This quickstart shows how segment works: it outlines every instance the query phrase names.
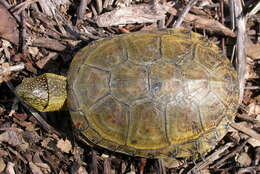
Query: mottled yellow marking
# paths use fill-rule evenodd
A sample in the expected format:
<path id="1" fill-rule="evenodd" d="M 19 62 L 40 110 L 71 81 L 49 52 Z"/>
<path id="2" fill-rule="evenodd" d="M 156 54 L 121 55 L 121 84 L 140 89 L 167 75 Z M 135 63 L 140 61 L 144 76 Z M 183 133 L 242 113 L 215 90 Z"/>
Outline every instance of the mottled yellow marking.
<path id="1" fill-rule="evenodd" d="M 17 94 L 24 100 L 24 102 L 41 112 L 47 112 L 59 110 L 63 108 L 65 104 L 67 97 L 66 85 L 67 85 L 66 81 L 66 77 L 61 76 L 49 73 L 47 73 L 36 77 L 24 79 L 23 81 L 16 89 Z"/>

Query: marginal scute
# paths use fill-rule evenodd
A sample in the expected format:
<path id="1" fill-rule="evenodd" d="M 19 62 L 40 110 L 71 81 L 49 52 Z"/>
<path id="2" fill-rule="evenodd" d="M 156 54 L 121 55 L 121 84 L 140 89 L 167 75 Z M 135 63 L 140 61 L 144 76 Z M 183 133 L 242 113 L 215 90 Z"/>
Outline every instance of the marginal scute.
<path id="1" fill-rule="evenodd" d="M 86 130 L 89 126 L 88 122 L 85 115 L 82 114 L 85 114 L 81 111 L 74 111 L 70 110 L 70 114 L 75 128 L 80 131 Z"/>
<path id="2" fill-rule="evenodd" d="M 82 131 L 81 132 L 84 137 L 85 135 L 86 141 L 87 143 L 91 143 L 95 145 L 96 144 L 97 144 L 102 141 L 103 137 L 99 134 L 93 129 L 89 127 L 89 128 Z"/>
<path id="3" fill-rule="evenodd" d="M 215 49 L 209 49 L 203 46 L 204 45 L 197 44 L 195 48 L 195 53 L 194 58 L 199 64 L 203 65 L 206 69 L 206 70 L 210 71 L 214 71 L 216 67 L 218 67 L 223 61 L 223 55 L 222 57 L 219 53 L 219 49 L 213 50 Z"/>
<path id="4" fill-rule="evenodd" d="M 212 149 L 213 146 L 214 148 L 217 144 L 217 140 L 219 139 L 216 134 L 216 132 L 213 128 L 213 130 L 209 132 L 204 134 L 204 136 L 203 136 L 197 140 L 199 147 L 198 151 L 204 153 L 202 154 L 200 155 L 204 155 Z"/>
<path id="5" fill-rule="evenodd" d="M 196 156 L 199 155 L 198 152 L 198 145 L 196 141 L 192 141 L 192 142 L 185 143 L 178 146 L 177 149 L 177 153 L 175 157 L 178 158 L 187 158 L 191 156 L 195 159 L 196 159 Z"/>
<path id="6" fill-rule="evenodd" d="M 203 127 L 206 129 L 205 131 L 211 130 L 212 128 L 216 127 L 223 118 L 225 113 L 225 105 L 218 99 L 214 93 L 210 92 L 202 99 L 199 105 L 200 110 L 200 114 Z"/>
<path id="7" fill-rule="evenodd" d="M 237 103 L 238 99 L 238 95 L 237 90 L 238 86 L 237 79 L 237 75 L 234 73 L 232 72 L 234 71 L 230 66 L 224 65 L 218 68 L 212 73 L 210 78 L 209 80 L 210 88 L 213 93 L 227 106 L 232 107 L 231 103 L 235 100 Z"/>

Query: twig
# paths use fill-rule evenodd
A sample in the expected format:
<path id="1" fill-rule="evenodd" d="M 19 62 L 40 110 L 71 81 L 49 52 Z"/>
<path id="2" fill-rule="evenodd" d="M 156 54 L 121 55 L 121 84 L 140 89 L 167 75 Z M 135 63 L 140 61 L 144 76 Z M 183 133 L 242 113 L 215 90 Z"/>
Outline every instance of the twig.
<path id="1" fill-rule="evenodd" d="M 0 68 L 0 74 L 3 73 L 11 72 L 15 71 L 19 71 L 23 69 L 25 68 L 23 67 L 25 67 L 23 63 L 20 64 L 12 66 L 10 66 L 7 68 Z"/>
<path id="2" fill-rule="evenodd" d="M 221 34 L 227 36 L 232 37 L 236 37 L 236 34 L 228 28 L 226 27 L 218 21 L 213 19 L 210 19 L 205 17 L 194 15 L 190 13 L 188 13 L 184 18 L 185 22 L 189 22 L 193 24 L 196 27 L 194 28 L 198 28 L 212 32 Z M 175 15 L 177 14 L 177 10 L 175 8 L 171 8 L 168 12 L 173 15 Z"/>
<path id="3" fill-rule="evenodd" d="M 22 37 L 22 48 L 21 46 L 23 54 L 25 51 L 26 53 L 27 47 L 27 39 L 26 26 L 25 13 L 24 9 L 20 15 L 22 27 L 22 33 L 21 31 Z"/>
<path id="4" fill-rule="evenodd" d="M 235 145 L 232 143 L 228 143 L 226 144 L 224 145 L 226 146 L 222 146 L 218 149 L 212 154 L 209 156 L 203 161 L 195 165 L 188 173 L 194 172 L 192 173 L 198 173 L 202 170 L 208 166 L 216 160 L 220 158 L 221 154 L 229 148 Z"/>
<path id="5" fill-rule="evenodd" d="M 102 5 L 102 0 L 95 0 L 96 2 L 98 15 L 99 14 L 101 13 L 103 8 Z"/>
<path id="6" fill-rule="evenodd" d="M 163 161 L 160 159 L 158 159 L 157 162 L 159 172 L 157 173 L 162 174 L 166 174 L 167 172 L 166 173 L 166 168 L 163 164 Z"/>
<path id="7" fill-rule="evenodd" d="M 258 86 L 246 86 L 245 89 L 254 90 L 260 89 L 260 87 Z"/>
<path id="8" fill-rule="evenodd" d="M 166 28 L 165 23 L 165 16 L 164 18 L 158 21 L 157 25 L 159 29 L 161 29 Z M 157 0 L 153 0 L 154 7 L 155 6 L 160 2 Z M 162 4 L 165 5 L 166 3 L 166 1 L 164 0 L 162 0 Z"/>
<path id="9" fill-rule="evenodd" d="M 248 139 L 246 140 L 241 144 L 237 147 L 231 152 L 224 157 L 212 166 L 211 167 L 212 169 L 222 167 L 220 166 L 224 165 L 224 162 L 228 159 L 233 156 L 237 153 L 241 151 L 248 141 Z"/>
<path id="10" fill-rule="evenodd" d="M 240 95 L 239 102 L 241 103 L 243 99 L 244 90 L 245 84 L 246 64 L 245 53 L 245 47 L 246 29 L 246 19 L 244 15 L 243 14 L 243 9 L 241 0 L 233 0 L 235 11 L 236 22 L 237 32 L 237 50 L 236 48 L 237 54 L 237 61 L 236 65 L 238 73 L 239 79 L 239 83 Z"/>
<path id="11" fill-rule="evenodd" d="M 83 17 L 86 11 L 87 5 L 88 5 L 90 1 L 88 0 L 81 0 L 80 4 L 77 10 L 77 21 L 83 19 Z"/>
<path id="12" fill-rule="evenodd" d="M 192 7 L 193 6 L 197 3 L 198 0 L 191 0 L 180 14 L 177 20 L 173 25 L 172 28 L 178 28 L 181 24 L 183 22 L 184 18 L 188 13 L 189 11 Z"/>
<path id="13" fill-rule="evenodd" d="M 110 5 L 111 5 L 110 0 L 104 0 L 103 7 L 103 8 L 107 8 L 109 4 Z"/>
<path id="14" fill-rule="evenodd" d="M 96 151 L 92 149 L 92 166 L 91 164 L 92 172 L 94 174 L 98 174 L 98 164 L 97 155 Z"/>
<path id="15" fill-rule="evenodd" d="M 260 169 L 260 167 L 258 166 L 253 166 L 245 168 L 240 168 L 237 172 L 237 174 L 247 174 L 245 173 L 253 174 L 257 174 L 257 170 L 258 172 Z"/>
<path id="16" fill-rule="evenodd" d="M 238 130 L 239 131 L 240 131 L 246 134 L 247 135 L 248 135 L 254 138 L 259 141 L 260 141 L 260 134 L 255 131 L 254 130 L 243 125 L 245 122 L 242 122 L 238 123 L 232 123 L 231 126 L 232 127 Z"/>
<path id="17" fill-rule="evenodd" d="M 260 0 L 257 4 L 247 15 L 248 18 L 256 14 L 260 9 Z"/>
<path id="18" fill-rule="evenodd" d="M 220 19 L 221 17 L 220 21 L 221 19 L 221 23 L 223 26 L 225 21 L 223 20 L 225 19 L 224 16 L 224 0 L 221 0 L 220 3 Z M 222 51 L 226 57 L 225 41 L 225 39 L 223 36 L 221 39 L 221 43 Z"/>
<path id="19" fill-rule="evenodd" d="M 234 1 L 233 0 L 229 0 L 229 5 L 230 15 L 231 25 L 231 29 L 234 30 L 235 28 L 235 19 L 234 14 L 235 16 L 234 7 Z"/>
<path id="20" fill-rule="evenodd" d="M 22 2 L 18 4 L 13 8 L 9 11 L 13 12 L 15 14 L 19 14 L 25 9 L 32 4 L 38 2 L 38 0 L 29 0 Z"/>

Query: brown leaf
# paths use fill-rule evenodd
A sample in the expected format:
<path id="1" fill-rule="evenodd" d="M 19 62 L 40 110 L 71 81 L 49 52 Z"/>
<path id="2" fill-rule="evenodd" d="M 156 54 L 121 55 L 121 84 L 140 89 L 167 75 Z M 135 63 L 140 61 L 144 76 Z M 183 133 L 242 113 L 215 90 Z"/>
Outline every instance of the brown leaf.
<path id="1" fill-rule="evenodd" d="M 248 115 L 256 115 L 260 114 L 260 107 L 257 103 L 253 102 L 249 104 L 248 107 Z"/>
<path id="2" fill-rule="evenodd" d="M 3 159 L 1 157 L 0 160 L 0 172 L 3 172 L 6 166 L 6 165 Z"/>
<path id="3" fill-rule="evenodd" d="M 14 18 L 5 7 L 1 4 L 0 5 L 0 37 L 1 37 L 17 45 L 18 45 L 19 41 L 19 33 L 17 28 L 18 26 L 15 19 Z"/>
<path id="4" fill-rule="evenodd" d="M 10 67 L 9 63 L 2 63 L 4 64 L 0 64 L 0 83 L 4 82 L 5 81 L 9 81 L 11 78 L 11 71 L 8 71 L 8 70 Z"/>
<path id="5" fill-rule="evenodd" d="M 241 155 L 240 153 L 237 159 L 237 162 L 239 162 L 241 166 L 246 167 L 250 165 L 252 161 L 248 154 L 246 152 L 242 152 Z"/>
<path id="6" fill-rule="evenodd" d="M 29 162 L 29 166 L 33 174 L 43 174 L 40 168 L 33 163 L 34 162 Z"/>
<path id="7" fill-rule="evenodd" d="M 7 165 L 6 170 L 5 170 L 7 174 L 15 174 L 15 169 L 14 171 L 15 164 L 11 162 L 8 162 Z"/>
<path id="8" fill-rule="evenodd" d="M 36 163 L 34 164 L 43 170 L 43 171 L 47 171 L 43 173 L 50 173 L 51 171 L 51 169 L 47 163 L 40 162 L 42 163 Z"/>
<path id="9" fill-rule="evenodd" d="M 260 45 L 259 43 L 255 44 L 249 39 L 247 39 L 246 42 L 246 52 L 247 56 L 254 60 L 259 60 L 260 58 Z"/>
<path id="10" fill-rule="evenodd" d="M 0 140 L 1 142 L 5 142 L 13 146 L 16 146 L 24 143 L 24 141 L 22 135 L 13 130 L 6 130 L 4 133 L 0 134 Z"/>
<path id="11" fill-rule="evenodd" d="M 61 139 L 61 141 L 60 139 L 57 143 L 57 147 L 60 149 L 62 149 L 60 150 L 66 153 L 68 153 L 72 150 L 72 146 L 70 141 L 66 139 L 65 141 Z"/>

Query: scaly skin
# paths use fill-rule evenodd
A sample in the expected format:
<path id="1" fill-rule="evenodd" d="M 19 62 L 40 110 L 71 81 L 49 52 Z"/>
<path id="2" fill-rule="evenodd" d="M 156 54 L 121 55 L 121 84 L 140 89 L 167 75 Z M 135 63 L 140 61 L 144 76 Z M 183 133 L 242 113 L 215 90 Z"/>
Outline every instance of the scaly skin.
<path id="1" fill-rule="evenodd" d="M 56 111 L 61 109 L 64 107 L 67 97 L 67 84 L 66 77 L 53 74 L 49 73 L 44 74 L 36 77 L 23 79 L 23 81 L 16 89 L 17 94 L 23 99 L 23 101 L 37 110 L 41 112 L 45 112 Z"/>

